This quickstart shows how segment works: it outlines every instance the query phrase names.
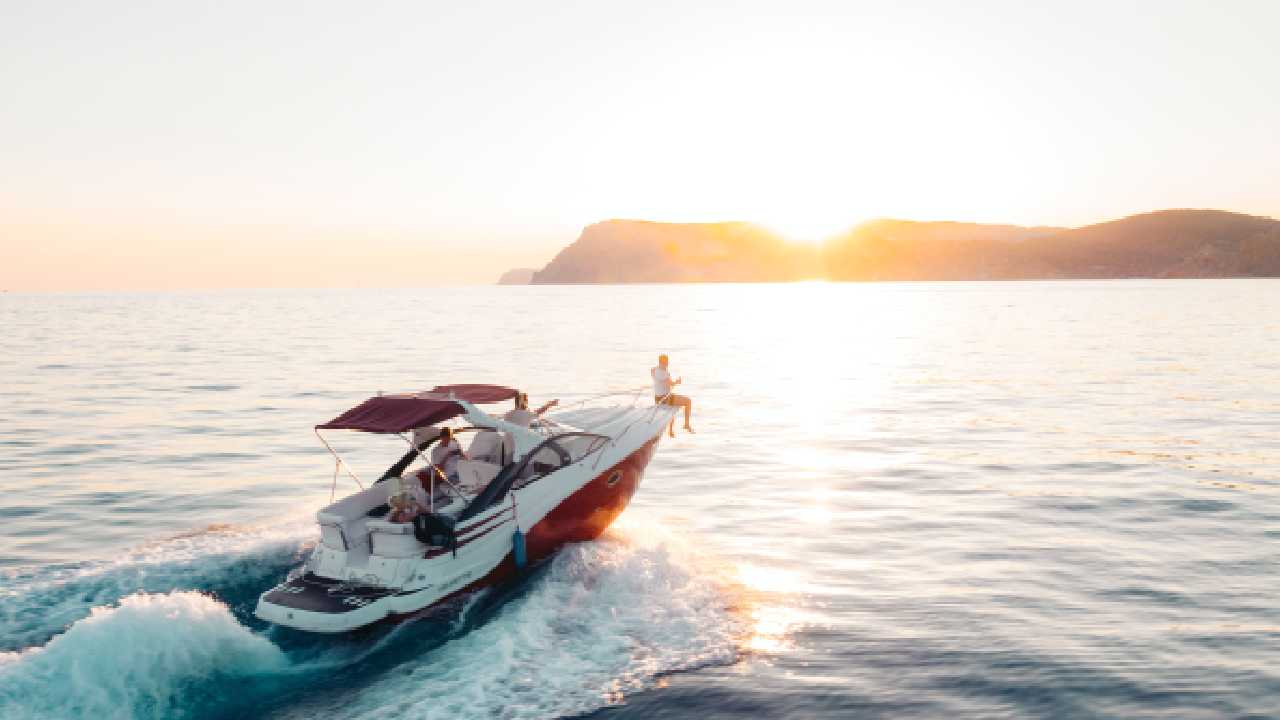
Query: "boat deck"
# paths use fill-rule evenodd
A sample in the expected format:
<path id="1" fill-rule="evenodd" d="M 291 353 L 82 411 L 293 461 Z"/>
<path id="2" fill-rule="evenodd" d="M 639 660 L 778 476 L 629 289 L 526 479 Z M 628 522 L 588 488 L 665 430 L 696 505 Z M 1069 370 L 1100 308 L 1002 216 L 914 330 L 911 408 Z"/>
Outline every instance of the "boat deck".
<path id="1" fill-rule="evenodd" d="M 371 602 L 396 594 L 397 590 L 364 586 L 360 586 L 307 573 L 300 577 L 289 580 L 274 588 L 262 597 L 265 601 L 288 608 L 310 612 L 338 614 L 354 611 Z"/>

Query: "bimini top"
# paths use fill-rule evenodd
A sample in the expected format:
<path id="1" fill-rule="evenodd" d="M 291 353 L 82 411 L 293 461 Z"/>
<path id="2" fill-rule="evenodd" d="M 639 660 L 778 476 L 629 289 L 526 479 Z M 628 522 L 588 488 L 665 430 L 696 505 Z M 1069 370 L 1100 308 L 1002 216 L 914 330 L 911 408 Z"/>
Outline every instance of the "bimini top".
<path id="1" fill-rule="evenodd" d="M 326 423 L 316 426 L 316 429 L 346 429 L 377 433 L 397 433 L 445 421 L 464 413 L 458 400 L 476 404 L 492 403 L 515 398 L 518 390 L 501 386 L 478 384 L 439 385 L 428 392 L 375 396 Z"/>

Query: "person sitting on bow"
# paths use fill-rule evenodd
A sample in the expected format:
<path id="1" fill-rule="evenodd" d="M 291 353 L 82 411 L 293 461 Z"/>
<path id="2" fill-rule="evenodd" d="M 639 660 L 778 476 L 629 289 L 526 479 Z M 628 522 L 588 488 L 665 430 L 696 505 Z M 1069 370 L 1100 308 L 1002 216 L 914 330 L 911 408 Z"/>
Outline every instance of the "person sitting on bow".
<path id="1" fill-rule="evenodd" d="M 664 404 L 683 408 L 684 422 L 684 429 L 691 433 L 695 432 L 690 424 L 691 404 L 691 398 L 673 392 L 674 386 L 681 384 L 682 379 L 678 378 L 673 379 L 668 368 L 669 358 L 665 353 L 658 356 L 658 365 L 650 370 L 653 379 L 655 400 L 656 404 Z M 671 437 L 675 437 L 674 428 L 675 419 L 673 415 L 668 431 Z"/>

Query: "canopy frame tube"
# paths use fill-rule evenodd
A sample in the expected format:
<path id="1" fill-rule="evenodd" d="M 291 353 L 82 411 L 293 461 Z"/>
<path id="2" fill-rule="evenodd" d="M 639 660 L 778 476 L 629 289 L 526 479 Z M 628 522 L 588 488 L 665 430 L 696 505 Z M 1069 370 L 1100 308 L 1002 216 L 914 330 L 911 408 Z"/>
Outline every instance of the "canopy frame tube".
<path id="1" fill-rule="evenodd" d="M 340 468 L 346 471 L 349 476 L 355 481 L 362 491 L 365 489 L 362 481 L 354 471 L 341 457 L 320 432 L 320 428 L 315 428 L 314 432 L 335 459 L 335 487 L 336 485 L 337 469 Z"/>

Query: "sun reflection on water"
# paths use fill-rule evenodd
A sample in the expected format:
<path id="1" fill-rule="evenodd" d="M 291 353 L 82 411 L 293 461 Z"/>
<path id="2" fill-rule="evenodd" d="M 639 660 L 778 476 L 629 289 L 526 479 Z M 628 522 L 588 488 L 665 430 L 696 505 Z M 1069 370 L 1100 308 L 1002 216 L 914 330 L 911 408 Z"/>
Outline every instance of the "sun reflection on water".
<path id="1" fill-rule="evenodd" d="M 803 606 L 803 594 L 818 589 L 802 571 L 762 562 L 725 562 L 725 556 L 706 546 L 694 547 L 683 535 L 673 530 L 682 524 L 678 516 L 631 508 L 606 532 L 606 537 L 633 546 L 660 546 L 680 560 L 687 570 L 701 575 L 721 588 L 732 615 L 736 617 L 734 632 L 736 643 L 744 655 L 770 655 L 790 652 L 796 649 L 795 636 L 802 627 L 815 621 L 815 616 Z M 820 522 L 830 518 L 830 513 L 824 506 L 825 496 L 820 492 L 816 497 L 818 504 L 801 512 L 811 522 Z"/>
<path id="2" fill-rule="evenodd" d="M 749 623 L 749 627 L 744 642 L 744 649 L 753 652 L 769 654 L 782 653 L 794 649 L 794 633 L 804 624 L 805 614 L 798 605 L 795 594 L 805 584 L 799 573 L 778 568 L 744 563 L 736 567 L 736 580 L 743 590 Z"/>

